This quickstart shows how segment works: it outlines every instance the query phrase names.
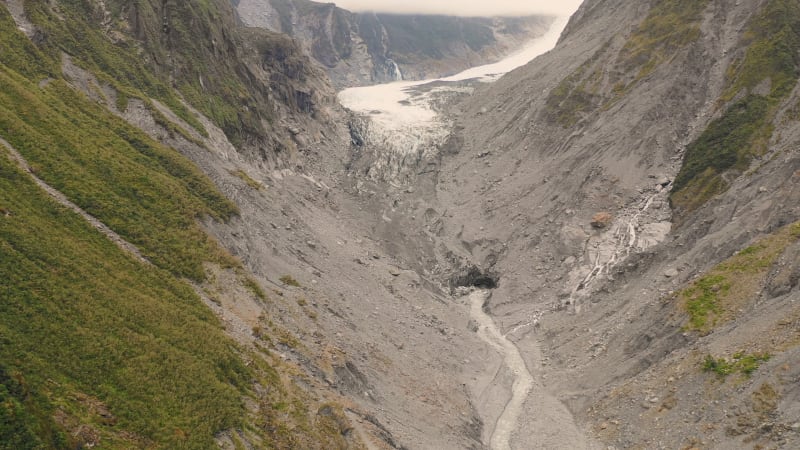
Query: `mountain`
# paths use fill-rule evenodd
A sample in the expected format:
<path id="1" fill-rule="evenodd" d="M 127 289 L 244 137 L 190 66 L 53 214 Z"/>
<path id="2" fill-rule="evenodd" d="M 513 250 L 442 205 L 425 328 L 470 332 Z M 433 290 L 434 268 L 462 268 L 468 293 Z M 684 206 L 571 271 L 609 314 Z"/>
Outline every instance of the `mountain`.
<path id="1" fill-rule="evenodd" d="M 405 74 L 399 46 L 364 56 L 347 77 L 347 42 L 368 47 L 361 19 L 390 34 L 395 22 L 380 15 L 352 16 L 329 5 L 283 4 L 298 17 L 342 17 L 342 32 L 292 36 L 248 26 L 241 1 L 6 0 L 0 11 L 0 448 L 438 448 L 798 448 L 799 330 L 798 102 L 800 6 L 796 0 L 650 0 L 587 0 L 573 16 L 554 49 L 491 84 L 462 80 L 448 97 L 446 83 L 417 87 L 416 97 L 431 91 L 443 127 L 429 142 L 408 129 L 415 153 L 370 136 L 371 121 L 338 105 L 334 86 L 373 81 L 370 73 L 390 56 Z M 439 30 L 485 30 L 487 21 L 447 21 Z M 416 73 L 444 70 L 433 59 L 422 58 Z M 314 57 L 314 41 L 342 75 Z M 433 47 L 402 39 L 417 57 Z M 309 31 L 317 21 L 288 24 Z M 471 33 L 453 33 L 459 43 Z"/>
<path id="2" fill-rule="evenodd" d="M 326 123 L 311 116 L 323 114 L 331 92 L 328 82 L 289 38 L 265 31 L 236 29 L 232 7 L 227 1 L 161 2 L 10 1 L 0 5 L 0 76 L 3 86 L 0 96 L 0 254 L 0 340 L 0 448 L 198 448 L 251 446 L 277 448 L 344 448 L 356 446 L 357 438 L 342 433 L 350 428 L 339 395 L 329 389 L 301 386 L 292 376 L 294 367 L 267 347 L 290 338 L 279 323 L 234 322 L 222 312 L 227 302 L 264 306 L 281 287 L 268 291 L 206 230 L 207 223 L 235 221 L 243 213 L 186 155 L 230 151 L 218 169 L 236 186 L 259 185 L 245 174 L 244 167 L 286 167 L 297 154 L 296 143 L 285 121 Z"/>
<path id="3" fill-rule="evenodd" d="M 486 306 L 515 340 L 524 357 L 541 370 L 545 391 L 555 395 L 571 412 L 576 428 L 609 448 L 788 448 L 798 446 L 798 288 L 798 178 L 797 129 L 800 4 L 793 1 L 653 1 L 645 3 L 588 0 L 578 9 L 554 50 L 465 100 L 438 173 L 437 196 L 442 213 L 441 240 L 500 280 Z M 531 418 L 518 425 L 535 430 L 548 420 L 531 401 Z M 536 332 L 513 332 L 537 316 Z M 566 425 L 555 437 L 570 439 Z M 520 433 L 515 447 L 527 448 Z"/>
<path id="4" fill-rule="evenodd" d="M 247 26 L 263 28 L 284 33 L 297 39 L 310 54 L 325 67 L 334 85 L 338 88 L 400 80 L 416 80 L 450 75 L 470 67 L 498 60 L 521 45 L 543 34 L 554 18 L 545 16 L 474 18 L 422 15 L 404 15 L 377 13 L 353 13 L 338 7 L 332 3 L 318 3 L 307 0 L 238 0 L 237 10 L 241 19 Z"/>

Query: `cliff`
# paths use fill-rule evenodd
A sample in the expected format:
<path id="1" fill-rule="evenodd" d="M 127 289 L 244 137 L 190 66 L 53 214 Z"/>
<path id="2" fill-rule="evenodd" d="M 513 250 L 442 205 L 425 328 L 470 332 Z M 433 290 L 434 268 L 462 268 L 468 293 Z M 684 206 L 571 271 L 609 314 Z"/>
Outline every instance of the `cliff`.
<path id="1" fill-rule="evenodd" d="M 337 7 L 331 3 L 318 3 L 306 0 L 240 0 L 236 7 L 244 24 L 284 33 L 297 39 L 312 56 L 323 65 L 337 88 L 371 84 L 403 79 L 414 80 L 439 77 L 455 73 L 467 68 L 497 60 L 522 44 L 542 35 L 553 19 L 542 16 L 514 18 L 470 18 L 417 15 L 401 15 L 374 13 L 354 13 Z"/>

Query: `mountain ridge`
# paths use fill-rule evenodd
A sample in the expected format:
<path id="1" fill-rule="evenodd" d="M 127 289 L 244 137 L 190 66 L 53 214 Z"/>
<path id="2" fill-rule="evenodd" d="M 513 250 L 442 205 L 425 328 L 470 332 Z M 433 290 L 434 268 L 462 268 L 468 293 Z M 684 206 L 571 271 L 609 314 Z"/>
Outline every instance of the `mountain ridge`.
<path id="1" fill-rule="evenodd" d="M 284 33 L 298 40 L 315 59 L 323 66 L 338 89 L 405 79 L 416 80 L 451 75 L 469 67 L 488 63 L 499 59 L 526 42 L 534 39 L 545 32 L 554 18 L 544 16 L 477 18 L 466 18 L 435 15 L 408 15 L 365 12 L 354 13 L 330 4 L 317 3 L 307 0 L 239 0 L 237 10 L 243 22 L 247 25 Z"/>

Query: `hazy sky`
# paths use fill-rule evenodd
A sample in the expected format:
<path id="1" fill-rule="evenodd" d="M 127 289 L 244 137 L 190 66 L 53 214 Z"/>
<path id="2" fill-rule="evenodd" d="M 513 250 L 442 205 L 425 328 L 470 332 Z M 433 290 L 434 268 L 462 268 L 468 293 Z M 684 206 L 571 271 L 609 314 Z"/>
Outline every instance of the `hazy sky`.
<path id="1" fill-rule="evenodd" d="M 573 13 L 583 0 L 327 0 L 335 2 L 340 7 L 354 11 L 362 11 L 369 10 L 378 12 L 421 13 L 474 16 L 479 15 L 516 15 L 540 13 L 548 14 L 567 15 Z"/>

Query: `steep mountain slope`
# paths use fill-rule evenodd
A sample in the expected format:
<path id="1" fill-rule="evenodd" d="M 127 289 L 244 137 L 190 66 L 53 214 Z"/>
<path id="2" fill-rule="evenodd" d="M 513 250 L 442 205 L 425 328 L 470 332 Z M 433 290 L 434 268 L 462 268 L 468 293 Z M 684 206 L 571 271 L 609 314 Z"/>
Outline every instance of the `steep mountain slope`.
<path id="1" fill-rule="evenodd" d="M 587 0 L 573 18 L 556 49 L 466 100 L 461 114 L 438 174 L 437 199 L 446 210 L 439 234 L 451 250 L 498 276 L 499 284 L 487 306 L 533 367 L 540 367 L 545 386 L 568 406 L 578 422 L 608 445 L 625 448 L 740 448 L 744 446 L 792 448 L 798 445 L 798 291 L 796 282 L 798 205 L 796 119 L 798 65 L 798 3 L 794 1 L 660 1 L 641 3 Z M 535 422 L 521 423 L 515 446 L 526 449 L 535 438 Z M 527 406 L 532 415 L 541 413 L 532 399 Z"/>
<path id="2" fill-rule="evenodd" d="M 184 145 L 205 153 L 227 138 L 239 144 L 239 152 L 269 167 L 289 162 L 291 132 L 283 127 L 272 137 L 265 132 L 293 112 L 308 121 L 317 110 L 312 84 L 327 85 L 288 39 L 255 30 L 248 47 L 240 46 L 228 2 L 115 4 L 78 1 L 11 1 L 0 6 L 0 172 L 1 335 L 0 358 L 0 448 L 79 448 L 101 445 L 105 448 L 197 448 L 254 446 L 273 448 L 358 448 L 337 394 L 321 387 L 299 386 L 295 367 L 258 342 L 289 335 L 278 323 L 267 329 L 233 333 L 212 311 L 224 316 L 220 297 L 258 305 L 268 301 L 265 291 L 199 222 L 231 222 L 242 212 L 194 165 L 174 149 Z M 220 62 L 208 54 L 213 50 L 253 58 L 255 70 L 233 57 Z M 208 31 L 209 41 L 196 40 L 194 26 Z M 194 82 L 204 86 L 204 97 L 194 95 Z M 245 173 L 230 171 L 232 179 L 247 180 Z M 193 106 L 207 113 L 217 124 L 195 112 Z M 259 104 L 246 105 L 249 98 L 262 98 Z M 283 137 L 290 146 L 276 144 Z"/>
<path id="3" fill-rule="evenodd" d="M 435 107 L 455 123 L 449 137 L 419 158 L 396 157 L 392 162 L 404 176 L 395 184 L 370 175 L 370 153 L 358 135 L 357 119 L 339 108 L 322 71 L 289 38 L 262 29 L 236 28 L 233 8 L 226 0 L 129 2 L 7 0 L 0 7 L 0 340 L 0 442 L 4 448 L 100 446 L 106 448 L 485 448 L 509 443 L 511 448 L 797 448 L 799 428 L 798 218 L 798 3 L 793 0 L 715 0 L 587 1 L 572 19 L 556 49 L 489 86 L 466 83 L 455 99 L 437 98 Z"/>
<path id="4" fill-rule="evenodd" d="M 365 13 L 354 13 L 337 7 L 332 3 L 318 3 L 307 0 L 238 0 L 237 9 L 243 22 L 249 26 L 265 28 L 292 36 L 302 43 L 309 53 L 326 68 L 335 86 L 339 88 L 405 79 L 410 80 L 440 77 L 458 72 L 466 68 L 499 59 L 522 44 L 544 33 L 553 18 L 542 16 L 520 17 L 473 18 L 420 15 L 404 15 Z"/>
<path id="5" fill-rule="evenodd" d="M 475 381 L 489 385 L 483 365 L 499 361 L 467 328 L 468 317 L 431 278 L 417 274 L 403 259 L 394 257 L 374 231 L 385 221 L 374 210 L 377 198 L 351 196 L 348 170 L 350 136 L 344 111 L 337 108 L 321 71 L 287 38 L 263 30 L 235 28 L 230 5 L 224 1 L 116 4 L 84 1 L 43 2 L 32 0 L 2 4 L 2 138 L 8 183 L 3 184 L 3 266 L 2 365 L 3 443 L 51 446 L 279 448 L 481 448 L 481 424 L 466 385 Z M 58 300 L 75 302 L 74 310 L 60 311 Z"/>

